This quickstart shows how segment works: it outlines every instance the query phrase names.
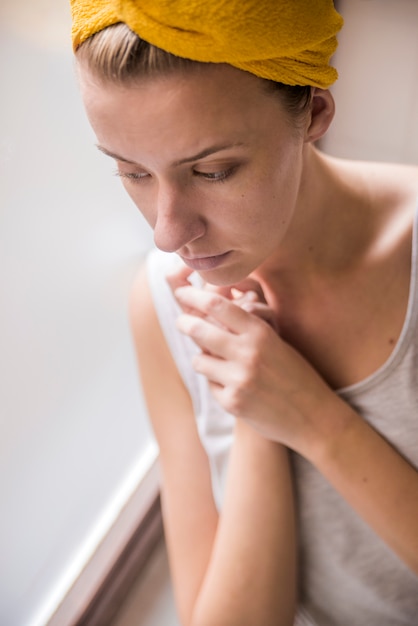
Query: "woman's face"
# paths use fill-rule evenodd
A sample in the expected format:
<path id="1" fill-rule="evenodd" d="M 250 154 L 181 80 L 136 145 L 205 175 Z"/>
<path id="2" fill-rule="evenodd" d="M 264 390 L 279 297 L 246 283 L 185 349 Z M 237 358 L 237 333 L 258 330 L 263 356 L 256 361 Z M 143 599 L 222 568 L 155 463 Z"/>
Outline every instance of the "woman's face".
<path id="1" fill-rule="evenodd" d="M 84 68 L 80 68 L 82 94 L 89 119 L 97 137 L 100 149 L 114 158 L 123 183 L 130 196 L 153 229 L 156 246 L 164 251 L 175 252 L 192 268 L 198 271 L 206 281 L 219 285 L 231 284 L 246 277 L 277 251 L 289 225 L 297 198 L 302 166 L 303 137 L 292 126 L 278 96 L 266 92 L 260 80 L 253 76 L 228 66 L 203 68 L 186 76 L 177 74 L 157 79 L 145 79 L 134 86 L 124 87 L 101 83 Z"/>

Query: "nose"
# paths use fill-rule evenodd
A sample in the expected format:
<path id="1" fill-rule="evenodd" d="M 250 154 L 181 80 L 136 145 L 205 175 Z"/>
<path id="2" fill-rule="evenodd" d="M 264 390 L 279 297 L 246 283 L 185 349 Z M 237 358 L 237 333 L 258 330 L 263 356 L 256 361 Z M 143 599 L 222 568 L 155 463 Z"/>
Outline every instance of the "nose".
<path id="1" fill-rule="evenodd" d="M 206 229 L 205 221 L 196 208 L 197 204 L 196 200 L 189 196 L 186 190 L 177 190 L 170 187 L 170 189 L 160 188 L 158 192 L 155 209 L 154 240 L 156 247 L 166 252 L 176 252 L 184 246 L 203 236 Z"/>

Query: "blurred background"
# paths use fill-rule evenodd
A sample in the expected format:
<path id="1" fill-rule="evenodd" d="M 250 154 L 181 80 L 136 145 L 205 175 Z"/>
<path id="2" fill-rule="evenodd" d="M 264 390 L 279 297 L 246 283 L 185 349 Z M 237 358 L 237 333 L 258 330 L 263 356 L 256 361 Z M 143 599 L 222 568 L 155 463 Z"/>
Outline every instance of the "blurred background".
<path id="1" fill-rule="evenodd" d="M 337 156 L 348 158 L 418 164 L 418 3 L 414 0 L 336 0 L 335 4 L 345 19 L 344 27 L 338 35 L 339 45 L 333 61 L 339 72 L 339 80 L 331 87 L 337 103 L 335 119 L 321 146 L 327 151 Z"/>
<path id="2" fill-rule="evenodd" d="M 1 296 L 0 319 L 0 624 L 6 626 L 40 626 L 44 625 L 138 485 L 157 452 L 149 427 L 139 385 L 127 317 L 127 299 L 133 277 L 152 241 L 150 230 L 124 192 L 109 160 L 98 152 L 82 108 L 75 77 L 70 38 L 70 13 L 68 0 L 0 0 L 0 292 Z M 337 115 L 322 149 L 342 157 L 418 163 L 418 3 L 414 0 L 341 0 L 337 4 L 346 21 L 334 61 L 341 77 L 333 88 L 337 103 Z"/>
<path id="3" fill-rule="evenodd" d="M 1 87 L 0 114 L 0 460 L 0 625 L 14 626 L 41 624 L 83 565 L 135 485 L 155 452 L 140 393 L 127 316 L 127 297 L 132 279 L 153 237 L 122 188 L 109 159 L 99 153 L 84 114 L 76 82 L 70 38 L 70 12 L 67 0 L 0 0 L 0 65 Z"/>

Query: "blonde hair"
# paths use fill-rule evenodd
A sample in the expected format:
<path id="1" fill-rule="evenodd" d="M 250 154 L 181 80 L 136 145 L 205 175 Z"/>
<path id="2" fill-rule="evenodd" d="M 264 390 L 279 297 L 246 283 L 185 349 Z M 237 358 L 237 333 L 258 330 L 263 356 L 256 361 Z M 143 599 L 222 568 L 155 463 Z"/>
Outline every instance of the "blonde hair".
<path id="1" fill-rule="evenodd" d="M 144 41 L 124 23 L 119 23 L 108 27 L 91 36 L 77 48 L 76 55 L 80 61 L 85 62 L 96 77 L 104 81 L 108 81 L 120 84 L 125 84 L 133 82 L 144 76 L 155 76 L 167 74 L 176 71 L 189 70 L 200 67 L 201 63 L 173 55 Z"/>
<path id="2" fill-rule="evenodd" d="M 133 84 L 143 77 L 153 77 L 162 76 L 175 72 L 184 72 L 199 71 L 203 65 L 213 65 L 209 63 L 204 63 L 176 56 L 150 44 L 142 39 L 124 23 L 118 23 L 107 27 L 86 39 L 77 49 L 76 56 L 79 61 L 87 64 L 88 68 L 99 80 L 123 85 Z M 261 78 L 259 79 L 270 93 L 279 93 L 283 104 L 286 110 L 297 123 L 306 111 L 310 102 L 312 89 L 310 86 L 291 86 Z"/>

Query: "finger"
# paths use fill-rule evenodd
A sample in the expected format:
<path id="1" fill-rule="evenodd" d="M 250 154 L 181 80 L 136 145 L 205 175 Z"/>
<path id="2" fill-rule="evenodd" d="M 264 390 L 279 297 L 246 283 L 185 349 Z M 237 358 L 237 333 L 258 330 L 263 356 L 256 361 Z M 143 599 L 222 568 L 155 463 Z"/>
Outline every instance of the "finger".
<path id="1" fill-rule="evenodd" d="M 186 265 L 181 272 L 178 272 L 167 275 L 166 279 L 167 279 L 175 297 L 183 312 L 200 317 L 206 317 L 205 313 L 181 300 L 177 295 L 177 289 L 192 288 L 192 284 L 189 282 L 188 277 L 192 271 Z M 202 290 L 195 287 L 194 289 L 201 291 Z"/>
<path id="2" fill-rule="evenodd" d="M 176 323 L 178 330 L 191 338 L 202 351 L 218 358 L 225 359 L 229 357 L 229 345 L 232 337 L 229 332 L 200 317 L 194 315 L 182 314 L 177 318 Z"/>
<path id="3" fill-rule="evenodd" d="M 196 372 L 206 377 L 208 382 L 219 387 L 224 387 L 228 382 L 228 371 L 230 364 L 226 361 L 209 353 L 202 353 L 194 357 L 193 362 L 193 367 Z"/>
<path id="4" fill-rule="evenodd" d="M 258 300 L 262 302 L 266 303 L 264 293 L 260 284 L 255 279 L 247 278 L 233 285 L 222 286 L 218 286 L 206 283 L 204 288 L 205 290 L 215 292 L 229 299 L 236 299 L 242 297 L 248 293 L 256 294 Z"/>
<path id="5" fill-rule="evenodd" d="M 269 307 L 263 304 L 256 302 L 247 300 L 239 304 L 241 308 L 249 313 L 258 317 L 258 318 L 263 320 L 267 323 L 278 333 L 279 331 L 279 325 L 277 316 L 275 312 Z"/>
<path id="6" fill-rule="evenodd" d="M 232 289 L 233 300 L 235 304 L 242 307 L 244 303 L 252 303 L 259 302 L 259 297 L 257 293 L 253 290 L 245 292 L 245 293 Z"/>
<path id="7" fill-rule="evenodd" d="M 241 308 L 219 294 L 198 289 L 191 287 L 181 287 L 176 290 L 175 294 L 181 305 L 193 309 L 199 314 L 212 319 L 219 324 L 230 330 L 234 333 L 239 334 L 246 331 L 251 323 L 256 319 Z"/>
<path id="8" fill-rule="evenodd" d="M 244 293 L 238 290 L 233 287 L 228 286 L 222 287 L 218 287 L 211 285 L 206 284 L 204 288 L 207 291 L 218 294 L 226 298 L 234 303 L 234 304 L 242 307 L 243 303 L 248 302 L 255 302 L 259 301 L 259 295 L 254 291 L 248 291 Z"/>
<path id="9" fill-rule="evenodd" d="M 219 286 L 213 285 L 209 283 L 205 283 L 204 290 L 215 293 L 217 293 L 222 296 L 228 299 L 232 299 L 231 286 Z"/>
<path id="10" fill-rule="evenodd" d="M 254 279 L 248 277 L 240 282 L 233 285 L 232 288 L 240 292 L 244 293 L 252 291 L 256 293 L 260 301 L 266 303 L 265 295 L 261 286 L 259 282 Z"/>

